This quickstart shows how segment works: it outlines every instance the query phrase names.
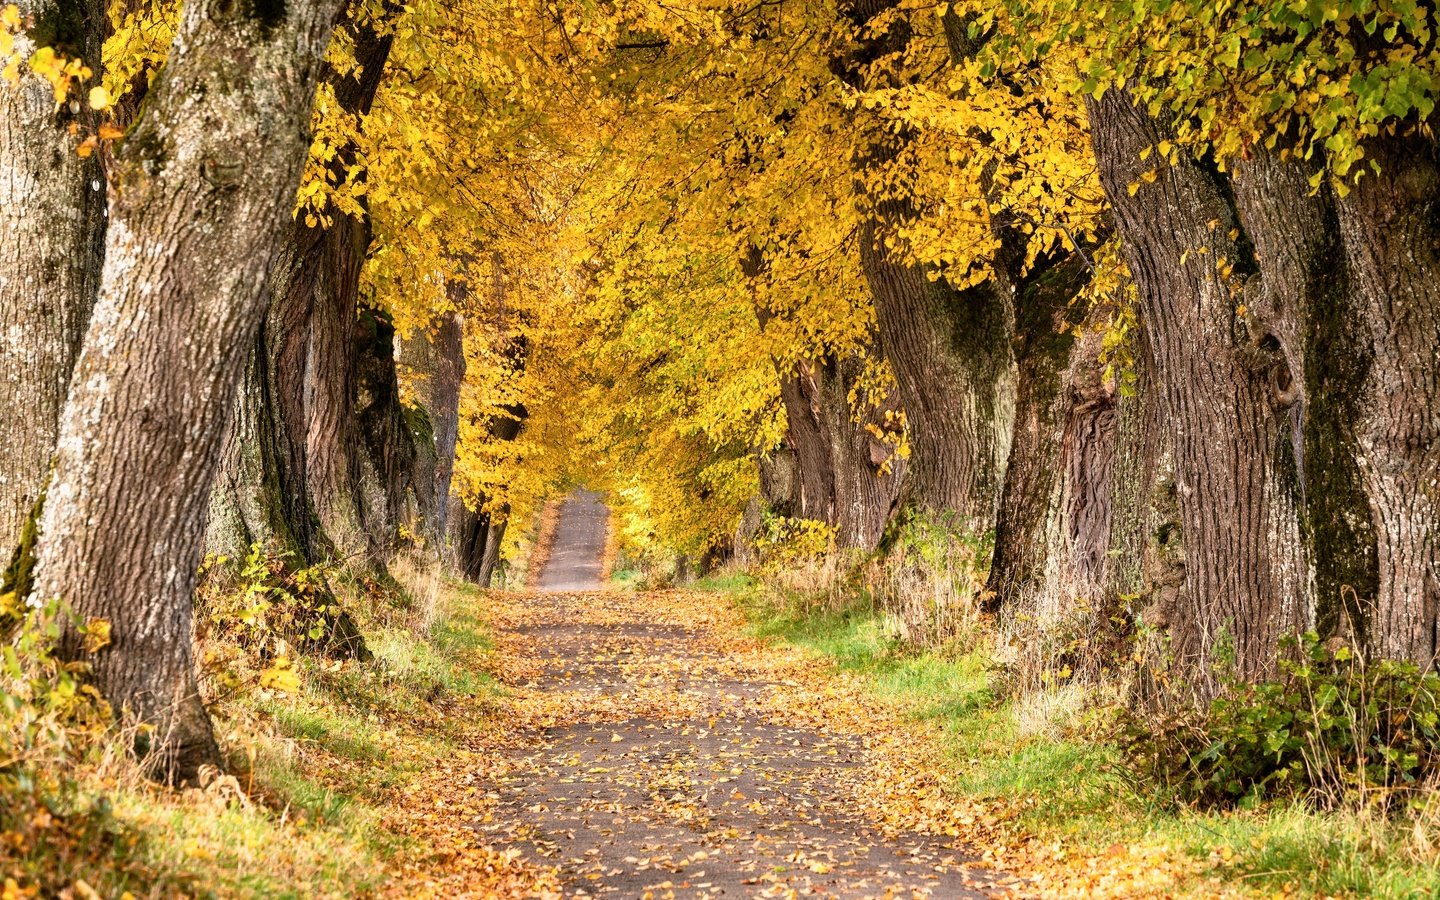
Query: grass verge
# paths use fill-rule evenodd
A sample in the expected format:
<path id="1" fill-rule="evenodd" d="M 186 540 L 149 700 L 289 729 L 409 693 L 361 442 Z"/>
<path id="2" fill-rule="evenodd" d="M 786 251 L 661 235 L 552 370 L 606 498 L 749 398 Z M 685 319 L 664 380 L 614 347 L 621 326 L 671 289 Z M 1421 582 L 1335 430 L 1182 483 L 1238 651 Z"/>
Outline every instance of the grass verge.
<path id="1" fill-rule="evenodd" d="M 90 738 L 87 750 L 72 742 L 68 754 L 11 763 L 0 783 L 0 889 L 6 900 L 44 896 L 356 897 L 411 893 L 393 873 L 418 866 L 437 849 L 408 831 L 401 813 L 436 760 L 453 756 L 457 748 L 487 728 L 500 688 L 484 671 L 490 640 L 479 612 L 484 595 L 466 586 L 447 584 L 435 592 L 422 616 L 393 616 L 399 621 L 366 623 L 373 659 L 365 662 L 298 656 L 291 690 L 268 689 L 242 678 L 211 708 L 231 771 L 200 789 L 171 791 L 146 782 L 118 749 L 122 742 L 112 733 Z M 207 647 L 223 656 L 227 647 Z"/>
<path id="2" fill-rule="evenodd" d="M 1024 875 L 1039 872 L 1037 887 L 1072 896 L 1210 896 L 1214 895 L 1440 897 L 1440 848 L 1432 817 L 1398 825 L 1381 817 L 1353 812 L 1324 813 L 1297 803 L 1273 803 L 1225 813 L 1201 813 L 1181 808 L 1130 777 L 1109 739 L 1105 707 L 1086 708 L 1095 697 L 1060 686 L 1020 698 L 999 696 L 997 672 L 986 650 L 908 650 L 892 637 L 886 622 L 870 608 L 817 612 L 783 601 L 753 584 L 715 583 L 742 606 L 758 635 L 808 649 L 859 678 L 869 691 L 937 730 L 945 752 L 947 789 L 991 810 L 1005 833 L 1027 836 L 1021 850 L 995 851 L 991 861 Z M 1044 870 L 1069 867 L 1070 872 L 1049 877 Z"/>

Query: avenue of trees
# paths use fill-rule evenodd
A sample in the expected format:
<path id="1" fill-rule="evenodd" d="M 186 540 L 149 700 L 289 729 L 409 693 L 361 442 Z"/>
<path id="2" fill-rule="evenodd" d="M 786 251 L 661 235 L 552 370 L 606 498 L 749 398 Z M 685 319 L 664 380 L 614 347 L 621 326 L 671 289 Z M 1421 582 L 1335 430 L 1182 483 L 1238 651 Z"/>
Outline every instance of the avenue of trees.
<path id="1" fill-rule="evenodd" d="M 1433 665 L 1440 638 L 1440 147 L 1436 147 L 1437 14 L 1429 0 L 711 0 L 562 3 L 545 0 L 67 0 L 22 0 L 0 13 L 0 384 L 0 543 L 11 561 L 0 592 L 70 607 L 60 653 L 83 662 L 112 706 L 152 725 L 145 748 L 174 779 L 220 760 L 196 683 L 190 638 L 197 573 L 207 553 L 238 561 L 256 544 L 295 565 L 331 561 L 380 579 L 401 548 L 417 548 L 461 576 L 487 585 L 520 523 L 569 476 L 609 489 L 631 547 L 699 559 L 744 552 L 758 515 L 822 524 L 837 553 L 886 553 L 907 521 L 931 521 L 988 549 L 982 607 L 1002 620 L 1088 617 L 1118 640 L 1158 634 L 1168 666 L 1202 698 L 1218 689 L 1217 660 L 1248 680 L 1273 674 L 1281 637 L 1311 628 L 1373 656 Z M 326 625 L 348 643 L 343 614 Z"/>

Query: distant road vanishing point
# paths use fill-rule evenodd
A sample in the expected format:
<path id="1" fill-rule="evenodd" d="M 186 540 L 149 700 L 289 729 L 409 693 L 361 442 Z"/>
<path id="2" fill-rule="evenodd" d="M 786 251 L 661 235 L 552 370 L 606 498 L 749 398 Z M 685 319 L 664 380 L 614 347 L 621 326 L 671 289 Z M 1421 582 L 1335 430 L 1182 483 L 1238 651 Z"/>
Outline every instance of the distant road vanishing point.
<path id="1" fill-rule="evenodd" d="M 572 493 L 562 504 L 549 556 L 534 586 L 534 590 L 541 592 L 597 591 L 602 589 L 601 579 L 609 516 L 609 512 L 598 493 L 580 489 Z"/>

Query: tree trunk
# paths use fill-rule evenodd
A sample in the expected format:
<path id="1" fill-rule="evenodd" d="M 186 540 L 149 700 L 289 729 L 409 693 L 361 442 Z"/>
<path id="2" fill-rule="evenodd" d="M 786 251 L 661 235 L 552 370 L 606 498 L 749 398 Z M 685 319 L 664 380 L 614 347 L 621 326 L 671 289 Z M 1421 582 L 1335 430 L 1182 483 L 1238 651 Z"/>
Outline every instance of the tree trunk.
<path id="1" fill-rule="evenodd" d="M 456 500 L 457 509 L 452 512 L 451 517 L 457 570 L 464 579 L 482 587 L 490 587 L 499 560 L 499 550 L 506 528 L 505 520 L 495 521 L 489 513 L 470 509 Z"/>
<path id="2" fill-rule="evenodd" d="M 786 412 L 785 446 L 789 451 L 789 461 L 794 463 L 788 479 L 776 482 L 775 490 L 784 492 L 786 501 L 783 516 L 834 523 L 835 473 L 832 463 L 830 443 L 822 429 L 822 417 L 815 404 L 819 391 L 815 388 L 812 366 L 801 362 L 796 371 L 780 376 L 780 397 Z"/>
<path id="3" fill-rule="evenodd" d="M 892 516 L 907 469 L 907 461 L 896 454 L 872 429 L 883 432 L 887 425 L 885 413 L 898 411 L 888 397 L 873 405 L 871 397 L 859 396 L 860 410 L 852 408 L 851 396 L 863 373 L 864 361 L 855 354 L 828 361 L 817 385 L 821 392 L 819 407 L 830 446 L 835 488 L 834 515 L 838 547 L 870 551 L 877 547 Z"/>
<path id="4" fill-rule="evenodd" d="M 269 442 L 263 448 L 238 439 L 226 443 L 225 472 L 250 472 L 251 477 L 232 480 L 222 478 L 213 505 L 217 512 L 251 509 L 279 509 L 284 520 L 248 539 L 275 542 L 277 551 L 294 553 L 298 562 L 317 562 L 335 556 L 368 557 L 370 548 L 360 519 L 358 437 L 354 430 L 355 321 L 360 269 L 371 235 L 367 223 L 336 213 L 330 227 L 293 219 L 269 279 L 270 304 L 239 403 L 258 407 L 249 411 L 236 407 L 231 431 Z M 358 71 L 347 76 L 330 69 L 326 74 L 342 111 L 358 116 L 367 112 L 377 92 L 394 35 L 377 33 L 375 23 L 349 23 Z M 347 144 L 330 164 L 332 178 L 339 181 L 354 162 L 355 148 Z M 223 524 L 210 530 L 211 550 L 223 551 L 235 542 L 236 530 Z"/>
<path id="5" fill-rule="evenodd" d="M 1247 283 L 1244 297 L 1249 328 L 1283 355 L 1270 370 L 1276 403 L 1290 415 L 1292 441 L 1298 436 L 1295 455 L 1305 540 L 1314 581 L 1315 621 L 1320 634 L 1362 639 L 1377 590 L 1376 536 L 1369 518 L 1356 433 L 1371 355 L 1342 248 L 1333 194 L 1327 190 L 1312 192 L 1308 179 L 1316 170 L 1297 160 L 1283 161 L 1273 154 L 1259 150 L 1249 159 L 1235 162 L 1233 179 L 1236 203 L 1245 234 L 1253 245 L 1260 276 Z"/>
<path id="6" fill-rule="evenodd" d="M 451 540 L 456 571 L 467 580 L 484 587 L 489 586 L 499 562 L 500 545 L 507 526 L 508 510 L 501 510 L 497 516 L 483 510 L 484 498 L 473 498 L 467 502 L 456 498 L 456 507 L 450 513 Z M 511 441 L 519 436 L 527 413 L 524 407 L 516 406 L 507 409 L 508 415 L 489 422 L 490 435 L 498 440 Z M 523 358 L 523 351 L 516 347 L 512 347 L 518 358 Z"/>
<path id="7" fill-rule="evenodd" d="M 61 420 L 56 479 L 43 515 L 35 595 L 67 600 L 81 623 L 92 618 L 109 620 L 111 643 L 91 653 L 75 626 L 64 629 L 62 654 L 88 663 L 98 687 L 121 714 L 150 726 L 136 747 L 165 778 L 187 781 L 220 757 L 197 689 L 192 658 L 192 604 L 209 494 L 228 417 L 252 341 L 264 313 L 266 273 L 284 235 L 307 150 L 311 104 L 339 0 L 293 0 L 285 5 L 218 2 L 186 4 L 174 46 L 118 159 L 100 292 Z"/>
<path id="8" fill-rule="evenodd" d="M 786 443 L 765 454 L 758 455 L 757 461 L 760 495 L 764 500 L 766 508 L 780 516 L 790 518 L 796 517 L 799 508 L 796 485 L 798 465 L 794 449 Z"/>
<path id="9" fill-rule="evenodd" d="M 0 383 L 5 386 L 4 403 L 0 403 L 0 564 L 8 560 L 26 530 L 32 532 L 40 493 L 49 476 L 61 411 L 98 287 L 103 256 L 105 195 L 97 158 L 82 159 L 75 153 L 79 139 L 67 133 L 68 126 L 94 127 L 93 115 L 72 116 L 68 104 L 58 109 L 49 83 L 22 67 L 18 85 L 0 84 L 0 271 L 0 321 L 4 321 L 0 352 Z M 38 42 L 84 58 L 97 70 L 105 4 L 51 0 L 19 0 L 20 15 L 35 20 L 33 28 L 17 36 L 16 52 L 26 53 Z"/>
<path id="10" fill-rule="evenodd" d="M 362 436 L 356 422 L 359 354 L 362 345 L 357 303 L 360 269 L 371 236 L 368 224 L 341 216 L 326 230 L 320 255 L 314 264 L 318 277 L 315 290 L 310 294 L 309 353 L 303 373 L 305 405 L 304 432 L 305 484 L 327 546 L 343 560 L 377 562 L 381 559 L 378 536 L 368 534 L 362 506 Z"/>
<path id="11" fill-rule="evenodd" d="M 356 327 L 356 350 L 354 432 L 358 438 L 359 494 L 361 520 L 371 559 L 384 565 L 394 553 L 401 525 L 416 525 L 417 494 L 424 488 L 415 483 L 417 449 L 414 428 L 401 402 L 395 363 L 394 329 L 387 317 L 370 310 L 361 315 Z"/>
<path id="12" fill-rule="evenodd" d="M 1087 261 L 1078 253 L 1027 278 L 1017 301 L 1014 347 L 1017 366 L 1015 423 L 996 522 L 995 548 L 986 589 L 986 606 L 994 611 L 1023 600 L 1038 590 L 1044 577 L 1050 538 L 1047 533 L 1058 512 L 1058 488 L 1066 471 L 1061 459 L 1074 398 L 1067 390 L 1075 328 L 1085 308 L 1072 301 L 1089 276 Z M 1070 447 L 1072 453 L 1085 453 L 1085 448 Z"/>
<path id="13" fill-rule="evenodd" d="M 906 466 L 869 428 L 884 428 L 886 405 L 865 407 L 857 416 L 849 398 L 865 364 L 858 356 L 850 355 L 800 363 L 794 373 L 781 378 L 781 395 L 787 414 L 786 444 L 794 451 L 795 468 L 794 483 L 797 494 L 790 515 L 822 521 L 836 528 L 836 543 L 839 548 L 874 550 L 892 513 Z"/>
<path id="14" fill-rule="evenodd" d="M 867 197 L 860 185 L 862 267 L 874 298 L 880 347 L 891 366 L 907 421 L 911 456 L 903 501 L 931 512 L 959 514 L 962 528 L 979 533 L 993 529 L 1010 442 L 1015 400 L 1010 341 L 1014 324 L 1010 288 L 994 279 L 959 292 L 942 279 L 932 280 L 923 266 L 905 261 L 901 248 L 891 249 L 884 243 L 916 215 L 911 202 L 896 187 L 890 196 Z M 897 87 L 890 76 L 868 70 L 873 61 L 903 51 L 912 37 L 905 15 L 892 16 L 883 32 L 869 35 L 864 30 L 876 16 L 893 12 L 894 0 L 852 0 L 843 10 L 862 34 L 850 56 L 838 62 L 838 74 L 856 88 Z M 868 149 L 858 164 L 862 170 L 883 168 L 899 157 L 909 137 L 905 131 L 861 123 L 871 131 Z"/>
<path id="15" fill-rule="evenodd" d="M 894 373 L 907 423 L 911 454 L 904 499 L 918 508 L 959 514 L 964 528 L 979 534 L 993 528 L 1013 427 L 1015 398 L 1010 349 L 1011 306 L 998 285 L 990 281 L 967 291 L 956 291 L 942 280 L 932 282 L 921 267 L 895 260 L 879 240 L 907 217 L 894 201 L 881 201 L 862 230 L 862 265 L 875 300 L 880 346 Z"/>
<path id="16" fill-rule="evenodd" d="M 875 550 L 894 509 L 907 464 L 874 433 L 892 427 L 886 416 L 899 411 L 889 396 L 872 405 L 870 397 L 861 397 L 862 408 L 857 414 L 851 403 L 852 392 L 864 373 L 864 355 L 829 353 L 815 359 L 802 359 L 787 370 L 783 362 L 776 360 L 780 397 L 786 413 L 786 433 L 782 450 L 759 460 L 761 487 L 772 509 L 784 516 L 821 521 L 836 528 L 836 545 L 845 549 Z M 740 270 L 754 283 L 767 269 L 762 250 L 752 244 L 741 261 Z M 756 302 L 755 313 L 762 330 L 773 314 Z M 869 346 L 862 353 L 874 352 Z"/>
<path id="17" fill-rule="evenodd" d="M 231 414 L 210 499 L 204 544 L 206 552 L 235 561 L 243 561 L 253 544 L 263 545 L 271 552 L 291 555 L 301 564 L 306 558 L 305 541 L 294 531 L 291 505 L 285 502 L 287 494 L 280 480 L 287 467 L 276 457 L 283 443 L 272 434 L 277 422 L 265 358 L 263 327 L 253 346 Z"/>
<path id="18" fill-rule="evenodd" d="M 1078 677 L 1095 677 L 1131 656 L 1135 619 L 1161 617 L 1174 602 L 1175 562 L 1164 541 L 1175 531 L 1173 499 L 1162 488 L 1167 457 L 1162 446 L 1151 359 L 1141 323 L 1131 334 L 1134 371 L 1128 373 L 1127 386 L 1121 390 L 1121 375 L 1107 375 L 1100 355 L 1102 335 L 1098 329 L 1109 310 L 1093 309 L 1072 345 L 1067 368 L 1062 374 L 1056 417 L 1060 425 L 1052 498 L 1041 532 L 1046 544 L 1042 564 L 1032 571 L 1035 587 L 1021 596 L 1011 622 L 1033 617 L 1042 638 L 1058 635 L 1072 644 L 1065 657 Z"/>
<path id="19" fill-rule="evenodd" d="M 428 421 L 429 444 L 433 451 L 433 467 L 423 473 L 416 486 L 422 520 L 426 525 L 426 540 L 439 552 L 448 531 L 451 484 L 458 441 L 459 407 L 465 368 L 462 319 L 459 313 L 451 312 L 438 318 L 431 334 L 418 334 L 402 343 L 401 357 Z M 463 308 L 464 284 L 457 283 L 451 286 L 452 300 L 460 292 L 455 308 Z"/>
<path id="20" fill-rule="evenodd" d="M 1232 234 L 1238 224 L 1220 178 L 1183 156 L 1147 181 L 1145 173 L 1156 166 L 1139 155 L 1166 137 L 1124 91 L 1116 89 L 1089 104 L 1093 139 L 1102 182 L 1110 198 L 1153 351 L 1165 436 L 1174 453 L 1174 492 L 1181 528 L 1162 537 L 1184 574 L 1168 622 L 1174 658 L 1204 695 L 1216 689 L 1212 661 L 1233 656 L 1238 674 L 1254 680 L 1272 671 L 1278 638 L 1308 623 L 1307 574 L 1299 527 L 1290 419 L 1274 392 L 1276 352 L 1248 334 L 1239 313 L 1238 284 L 1246 261 Z"/>
<path id="21" fill-rule="evenodd" d="M 1404 132 L 1394 137 L 1381 137 L 1366 145 L 1367 156 L 1379 165 L 1378 174 L 1368 172 L 1337 205 L 1341 237 L 1370 358 L 1355 433 L 1361 479 L 1368 497 L 1377 553 L 1378 587 L 1370 628 L 1372 647 L 1381 655 L 1432 666 L 1440 646 L 1440 455 L 1440 249 L 1440 158 L 1435 140 L 1425 134 Z"/>

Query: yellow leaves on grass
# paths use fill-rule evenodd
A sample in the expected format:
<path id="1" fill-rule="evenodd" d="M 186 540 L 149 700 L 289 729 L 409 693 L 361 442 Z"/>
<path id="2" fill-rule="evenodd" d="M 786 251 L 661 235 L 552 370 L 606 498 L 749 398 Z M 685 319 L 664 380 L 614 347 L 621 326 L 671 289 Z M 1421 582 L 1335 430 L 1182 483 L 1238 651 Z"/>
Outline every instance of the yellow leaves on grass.
<path id="1" fill-rule="evenodd" d="M 263 670 L 260 674 L 260 685 L 264 688 L 284 693 L 294 693 L 298 691 L 300 686 L 299 674 L 294 670 L 292 662 L 288 657 L 278 656 L 272 662 L 271 666 Z"/>

